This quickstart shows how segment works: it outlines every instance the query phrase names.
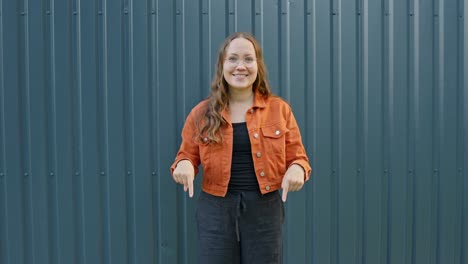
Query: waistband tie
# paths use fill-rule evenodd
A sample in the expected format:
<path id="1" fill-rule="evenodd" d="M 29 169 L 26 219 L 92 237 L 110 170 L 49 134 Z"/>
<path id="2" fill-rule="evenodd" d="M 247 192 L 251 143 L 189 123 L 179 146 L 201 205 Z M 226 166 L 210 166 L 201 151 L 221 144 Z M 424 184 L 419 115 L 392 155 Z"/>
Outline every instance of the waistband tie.
<path id="1" fill-rule="evenodd" d="M 247 206 L 244 200 L 244 194 L 245 193 L 241 192 L 237 195 L 236 204 L 236 223 L 235 221 L 236 227 L 236 231 L 237 241 L 240 242 L 239 219 L 240 220 L 241 213 L 246 211 L 247 207 Z"/>

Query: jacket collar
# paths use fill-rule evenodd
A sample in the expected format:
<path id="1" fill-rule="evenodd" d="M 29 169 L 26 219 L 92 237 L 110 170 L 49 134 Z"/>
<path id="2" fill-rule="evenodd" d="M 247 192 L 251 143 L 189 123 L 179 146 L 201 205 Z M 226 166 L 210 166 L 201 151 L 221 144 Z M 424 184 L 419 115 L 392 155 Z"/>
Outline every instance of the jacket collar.
<path id="1" fill-rule="evenodd" d="M 254 94 L 254 99 L 252 107 L 251 107 L 252 109 L 257 108 L 265 108 L 266 106 L 266 100 L 264 96 L 258 92 L 256 91 Z M 226 108 L 221 113 L 224 119 L 229 123 L 230 123 L 229 110 L 230 109 Z"/>
<path id="2" fill-rule="evenodd" d="M 254 96 L 253 108 L 265 108 L 266 106 L 266 100 L 264 96 L 257 91 L 256 91 Z"/>

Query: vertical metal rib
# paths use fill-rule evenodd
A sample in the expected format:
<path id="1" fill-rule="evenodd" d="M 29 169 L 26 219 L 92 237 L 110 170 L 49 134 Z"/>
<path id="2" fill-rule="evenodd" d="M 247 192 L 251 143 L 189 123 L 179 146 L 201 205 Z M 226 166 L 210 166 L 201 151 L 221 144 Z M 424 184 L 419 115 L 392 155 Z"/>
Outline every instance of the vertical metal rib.
<path id="1" fill-rule="evenodd" d="M 31 160 L 31 130 L 30 107 L 30 64 L 29 41 L 29 11 L 28 0 L 22 0 L 20 4 L 20 28 L 19 69 L 18 80 L 20 92 L 19 104 L 21 116 L 20 126 L 21 136 L 20 140 L 21 150 L 21 167 L 23 175 L 23 184 L 22 188 L 23 198 L 23 224 L 24 230 L 23 234 L 24 248 L 24 260 L 28 263 L 35 263 L 34 258 L 34 236 L 32 219 L 34 218 L 33 213 L 32 197 Z"/>
<path id="2" fill-rule="evenodd" d="M 103 215 L 102 230 L 104 230 L 102 240 L 104 244 L 103 247 L 103 259 L 105 264 L 112 264 L 111 250 L 110 213 L 110 184 L 109 173 L 108 120 L 108 65 L 107 42 L 107 0 L 99 0 L 97 3 L 98 14 L 97 15 L 96 46 L 98 50 L 96 59 L 97 71 L 97 80 L 98 124 L 97 126 L 98 130 L 99 153 L 100 183 L 101 206 L 103 209 Z"/>
<path id="3" fill-rule="evenodd" d="M 434 0 L 434 11 L 436 15 L 434 19 L 434 63 L 435 67 L 433 79 L 434 88 L 433 89 L 433 134 L 434 146 L 432 158 L 432 167 L 433 171 L 432 176 L 433 187 L 432 191 L 433 195 L 432 206 L 431 228 L 433 231 L 431 239 L 431 252 L 432 252 L 430 260 L 432 264 L 439 263 L 440 253 L 440 216 L 440 179 L 438 171 L 440 163 L 441 138 L 443 137 L 442 129 L 443 115 L 443 88 L 444 64 L 443 21 L 443 0 Z"/>
<path id="4" fill-rule="evenodd" d="M 461 90 L 463 95 L 462 112 L 463 123 L 461 124 L 462 128 L 463 155 L 462 156 L 461 175 L 466 175 L 468 174 L 468 5 L 467 1 L 463 1 L 464 5 L 462 16 L 463 26 L 463 46 L 460 48 L 463 49 L 463 60 L 462 71 L 463 81 L 461 85 L 462 86 Z M 468 245 L 468 228 L 467 224 L 468 218 L 468 210 L 465 209 L 468 207 L 468 178 L 465 176 L 463 179 L 462 208 L 464 209 L 462 215 L 462 240 L 461 244 L 462 254 L 460 263 L 468 263 L 468 252 L 465 250 Z"/>
<path id="5" fill-rule="evenodd" d="M 160 184 L 159 179 L 160 172 L 158 171 L 160 158 L 160 152 L 159 129 L 158 125 L 160 122 L 158 112 L 159 88 L 158 83 L 159 77 L 159 73 L 157 65 L 158 57 L 158 40 L 157 36 L 158 24 L 158 9 L 157 0 L 148 0 L 148 5 L 151 11 L 151 15 L 148 19 L 148 47 L 149 81 L 148 81 L 151 91 L 151 120 L 152 122 L 150 126 L 151 143 L 151 162 L 152 176 L 151 180 L 152 184 L 151 200 L 152 204 L 152 218 L 158 223 L 160 223 L 160 217 L 161 213 L 159 203 L 160 200 L 158 195 L 159 193 Z M 161 225 L 157 225 L 153 230 L 153 235 L 154 245 L 153 249 L 154 253 L 154 261 L 160 263 L 160 258 L 159 245 L 161 229 Z"/>
<path id="6" fill-rule="evenodd" d="M 4 51 L 3 40 L 4 29 L 3 26 L 3 0 L 0 0 L 0 241 L 5 241 L 0 244 L 0 261 L 1 263 L 10 264 L 9 256 L 10 252 L 10 248 L 9 247 L 10 243 L 9 239 L 7 215 L 7 204 L 8 204 L 6 192 L 7 192 L 6 165 L 5 129 L 5 105 L 4 66 L 4 62 L 3 49 Z"/>
<path id="7" fill-rule="evenodd" d="M 465 157 L 468 153 L 464 152 L 468 142 L 464 137 L 467 127 L 464 127 L 464 120 L 468 120 L 468 111 L 464 110 L 464 108 L 468 103 L 468 101 L 461 95 L 464 95 L 464 80 L 468 79 L 468 75 L 462 73 L 467 70 L 465 65 L 467 62 L 466 58 L 468 51 L 466 48 L 466 39 L 464 40 L 464 32 L 468 32 L 466 27 L 464 27 L 464 22 L 466 26 L 466 16 L 463 16 L 463 2 L 468 11 L 468 9 L 466 1 L 458 0 L 458 31 L 457 54 L 463 54 L 465 57 L 465 61 L 462 56 L 457 56 L 457 65 L 458 69 L 457 74 L 457 92 L 458 96 L 457 101 L 457 111 L 458 115 L 457 126 L 457 165 L 456 163 L 458 177 L 457 178 L 457 184 L 458 188 L 457 193 L 457 201 L 459 201 L 459 216 L 457 216 L 457 224 L 459 224 L 459 244 L 456 250 L 458 259 L 460 263 L 463 263 L 464 253 L 465 255 L 464 238 L 466 230 L 465 221 L 465 202 L 466 188 L 464 182 L 466 177 L 463 174 L 465 161 Z"/>
<path id="8" fill-rule="evenodd" d="M 357 201 L 360 206 L 358 212 L 361 218 L 361 234 L 357 234 L 361 236 L 361 252 L 357 252 L 363 257 L 358 261 L 365 263 L 367 234 L 366 227 L 367 227 L 366 206 L 367 192 L 365 183 L 367 174 L 366 155 L 367 150 L 366 143 L 364 136 L 364 126 L 365 122 L 364 118 L 363 95 L 363 53 L 362 44 L 363 46 L 363 0 L 357 0 L 356 13 L 357 36 L 356 37 L 356 69 L 357 91 L 357 128 L 358 164 L 364 169 L 359 180 L 359 184 L 361 185 L 361 191 L 358 190 L 361 194 Z"/>
<path id="9" fill-rule="evenodd" d="M 46 2 L 45 37 L 44 35 L 46 53 L 45 60 L 46 88 L 47 94 L 46 98 L 47 110 L 47 157 L 48 163 L 47 167 L 49 173 L 48 178 L 47 191 L 48 217 L 49 221 L 48 226 L 50 243 L 49 248 L 49 253 L 51 264 L 58 264 L 60 257 L 61 248 L 59 244 L 59 217 L 58 210 L 59 206 L 58 201 L 57 178 L 57 146 L 56 93 L 56 84 L 55 47 L 55 13 L 54 0 L 50 0 Z"/>
<path id="10" fill-rule="evenodd" d="M 408 118 L 407 125 L 408 129 L 407 140 L 407 159 L 406 176 L 406 194 L 407 192 L 405 203 L 407 216 L 404 223 L 405 239 L 407 242 L 404 249 L 405 254 L 404 259 L 409 264 L 413 256 L 413 243 L 412 243 L 414 236 L 414 204 L 415 200 L 414 195 L 415 188 L 414 184 L 415 152 L 415 126 L 416 102 L 417 98 L 416 94 L 417 80 L 416 76 L 417 70 L 417 54 L 418 48 L 414 49 L 417 39 L 416 22 L 419 15 L 419 11 L 415 9 L 415 0 L 410 0 L 408 4 L 410 16 L 407 30 L 408 34 L 408 41 L 407 45 L 408 53 L 407 62 L 409 73 L 408 71 L 407 87 L 409 88 L 407 92 Z"/>
<path id="11" fill-rule="evenodd" d="M 380 243 L 380 248 L 381 252 L 380 259 L 381 263 L 390 263 L 390 229 L 391 207 L 391 171 L 390 169 L 392 165 L 393 142 L 396 140 L 394 136 L 395 122 L 395 111 L 394 107 L 395 103 L 395 58 L 395 11 L 395 2 L 392 0 L 387 1 L 387 9 L 383 11 L 390 15 L 387 16 L 388 30 L 387 40 L 382 41 L 387 44 L 387 63 L 383 64 L 387 66 L 387 80 L 383 79 L 387 89 L 384 92 L 384 99 L 387 105 L 384 109 L 383 140 L 383 166 L 384 168 L 382 184 L 382 206 L 381 231 L 382 237 Z"/>
<path id="12" fill-rule="evenodd" d="M 311 98 L 311 94 L 315 94 L 316 89 L 314 81 L 315 77 L 309 78 L 314 75 L 315 71 L 312 72 L 311 64 L 315 59 L 316 46 L 314 44 L 311 49 L 308 48 L 308 44 L 312 39 L 315 40 L 315 33 L 309 34 L 313 32 L 309 26 L 313 20 L 312 11 L 314 8 L 313 4 L 306 0 L 304 3 L 304 32 L 303 30 L 304 38 L 304 51 L 305 65 L 303 73 L 304 75 L 304 97 L 303 97 L 305 108 L 305 119 L 304 130 L 302 131 L 303 143 L 306 147 L 306 151 L 312 149 L 307 146 L 315 146 L 315 139 L 304 135 L 314 135 L 316 132 L 311 130 L 314 130 L 315 126 L 311 126 L 308 120 L 313 120 L 315 123 L 315 117 L 316 109 L 314 103 L 311 105 L 307 103 Z M 314 207 L 313 194 L 310 192 L 306 192 L 306 204 L 308 209 L 305 215 L 307 223 L 312 223 L 314 218 Z M 305 234 L 313 234 L 314 229 L 312 224 L 306 224 L 305 229 Z M 312 249 L 305 252 L 305 258 L 311 261 L 314 253 Z M 314 248 L 312 239 L 307 239 L 305 247 L 310 249 Z M 313 167 L 312 158 L 310 162 Z"/>
<path id="13" fill-rule="evenodd" d="M 336 92 L 335 70 L 336 62 L 336 56 L 335 52 L 336 48 L 334 44 L 337 38 L 335 17 L 332 14 L 336 5 L 336 0 L 330 1 L 330 8 L 329 12 L 330 20 L 330 63 L 330 90 L 331 88 L 330 99 L 331 126 L 330 130 L 331 134 L 331 154 L 330 158 L 332 167 L 330 196 L 332 209 L 331 218 L 332 223 L 331 226 L 331 242 L 330 259 L 332 264 L 336 264 L 339 263 L 339 259 L 338 255 L 339 251 L 339 242 L 340 238 L 339 229 L 339 220 L 340 216 L 339 207 L 339 173 L 340 173 L 338 161 L 339 151 L 339 145 L 337 141 L 337 131 L 338 129 L 336 120 L 336 102 L 335 98 Z"/>
<path id="14" fill-rule="evenodd" d="M 175 69 L 174 80 L 177 95 L 176 98 L 178 98 L 177 103 L 182 105 L 177 110 L 176 117 L 177 115 L 177 120 L 181 120 L 180 124 L 182 124 L 187 112 L 186 105 L 187 107 L 187 93 L 185 69 L 186 61 L 186 53 L 185 38 L 186 34 L 185 25 L 185 17 L 184 0 L 174 1 L 174 9 L 177 13 L 174 17 L 175 21 L 174 25 L 178 34 L 174 34 L 174 43 L 176 43 L 176 47 L 173 55 L 175 63 L 174 65 Z M 180 212 L 180 218 L 178 219 L 178 223 L 181 227 L 181 231 L 178 235 L 177 241 L 179 250 L 182 253 L 178 259 L 179 263 L 187 263 L 188 261 L 187 256 L 189 251 L 188 238 L 187 205 L 187 195 L 183 195 L 181 199 L 179 199 L 177 205 Z M 229 32 L 229 1 L 226 0 L 225 4 L 226 20 L 226 32 Z M 179 126 L 178 130 L 182 128 Z"/>
<path id="15" fill-rule="evenodd" d="M 124 114 L 125 132 L 125 166 L 127 173 L 125 188 L 126 190 L 125 198 L 127 207 L 126 210 L 127 224 L 126 228 L 127 236 L 129 240 L 127 244 L 128 256 L 127 262 L 132 264 L 136 263 L 136 238 L 135 215 L 135 172 L 134 137 L 134 80 L 133 35 L 133 0 L 123 0 L 123 5 L 122 32 L 122 52 L 123 64 L 122 81 L 125 94 L 124 101 L 124 106 L 125 110 Z"/>
<path id="16" fill-rule="evenodd" d="M 86 241 L 84 229 L 85 216 L 84 209 L 83 168 L 83 136 L 82 125 L 83 121 L 82 116 L 82 75 L 81 70 L 82 66 L 81 59 L 81 11 L 80 4 L 81 0 L 73 0 L 71 7 L 71 34 L 72 82 L 71 84 L 72 90 L 71 96 L 72 100 L 72 128 L 74 152 L 73 155 L 73 165 L 74 175 L 73 186 L 74 210 L 77 217 L 76 221 L 77 225 L 74 231 L 76 242 L 76 255 L 78 264 L 86 262 L 85 241 Z"/>

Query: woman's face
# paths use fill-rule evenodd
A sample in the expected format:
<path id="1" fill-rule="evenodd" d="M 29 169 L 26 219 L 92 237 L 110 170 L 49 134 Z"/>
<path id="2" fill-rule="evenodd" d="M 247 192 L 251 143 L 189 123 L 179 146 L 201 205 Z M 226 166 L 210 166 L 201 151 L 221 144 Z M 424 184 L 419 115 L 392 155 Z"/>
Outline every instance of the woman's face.
<path id="1" fill-rule="evenodd" d="M 258 70 L 257 66 L 255 50 L 253 44 L 249 40 L 242 38 L 233 39 L 226 49 L 223 67 L 223 74 L 224 78 L 228 84 L 230 89 L 247 90 L 251 90 L 252 86 L 256 79 Z"/>

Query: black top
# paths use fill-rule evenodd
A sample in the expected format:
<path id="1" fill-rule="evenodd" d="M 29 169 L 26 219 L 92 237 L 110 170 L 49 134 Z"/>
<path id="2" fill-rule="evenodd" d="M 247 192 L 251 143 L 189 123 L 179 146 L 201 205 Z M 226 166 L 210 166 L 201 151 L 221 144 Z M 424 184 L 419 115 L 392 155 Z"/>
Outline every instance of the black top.
<path id="1" fill-rule="evenodd" d="M 229 184 L 228 189 L 238 191 L 259 191 L 259 187 L 255 173 L 251 149 L 251 145 L 248 132 L 246 123 L 244 122 L 242 123 L 233 123 L 233 148 L 231 170 L 231 175 Z"/>

